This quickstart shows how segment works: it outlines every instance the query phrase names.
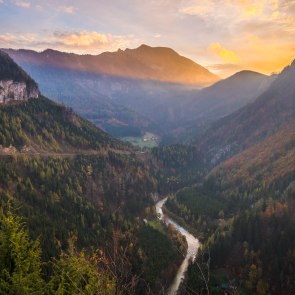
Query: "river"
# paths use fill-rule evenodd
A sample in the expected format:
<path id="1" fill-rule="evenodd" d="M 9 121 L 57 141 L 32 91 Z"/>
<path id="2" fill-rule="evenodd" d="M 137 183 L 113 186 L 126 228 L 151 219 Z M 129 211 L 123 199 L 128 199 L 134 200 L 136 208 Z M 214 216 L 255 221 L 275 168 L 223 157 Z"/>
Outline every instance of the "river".
<path id="1" fill-rule="evenodd" d="M 194 260 L 196 256 L 198 249 L 200 245 L 199 240 L 192 235 L 186 230 L 178 224 L 171 219 L 170 217 L 163 213 L 163 212 L 162 208 L 165 203 L 167 199 L 167 198 L 161 200 L 156 203 L 156 211 L 158 215 L 160 220 L 161 220 L 167 225 L 171 224 L 174 225 L 177 230 L 184 236 L 185 236 L 187 241 L 188 247 L 187 253 L 184 260 L 179 268 L 175 278 L 172 284 L 168 290 L 166 295 L 173 295 L 177 294 L 177 291 L 188 267 L 189 260 L 192 259 Z"/>

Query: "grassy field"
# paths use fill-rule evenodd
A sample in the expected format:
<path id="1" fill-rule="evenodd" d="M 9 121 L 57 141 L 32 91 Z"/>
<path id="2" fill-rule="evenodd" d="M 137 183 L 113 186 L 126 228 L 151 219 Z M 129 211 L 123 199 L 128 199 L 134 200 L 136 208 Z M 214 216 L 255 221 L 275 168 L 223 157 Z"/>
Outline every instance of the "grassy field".
<path id="1" fill-rule="evenodd" d="M 158 137 L 154 134 L 149 132 L 147 132 L 141 137 L 122 137 L 121 139 L 130 143 L 133 145 L 138 146 L 141 148 L 152 148 L 157 146 L 158 145 L 157 141 Z"/>

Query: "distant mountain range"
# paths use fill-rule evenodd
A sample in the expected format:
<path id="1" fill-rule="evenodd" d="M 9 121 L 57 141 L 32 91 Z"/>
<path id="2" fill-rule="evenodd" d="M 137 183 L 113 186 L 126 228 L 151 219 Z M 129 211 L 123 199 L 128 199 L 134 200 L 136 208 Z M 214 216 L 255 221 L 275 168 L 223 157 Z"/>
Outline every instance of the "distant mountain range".
<path id="1" fill-rule="evenodd" d="M 206 132 L 211 124 L 254 101 L 260 95 L 265 92 L 277 77 L 276 75 L 268 76 L 252 71 L 241 71 L 226 79 L 218 81 L 218 78 L 205 69 L 191 61 L 179 55 L 171 49 L 162 47 L 153 48 L 143 44 L 140 48 L 110 53 L 104 53 L 97 56 L 86 55 L 84 56 L 60 52 L 48 49 L 40 53 L 28 50 L 13 50 L 9 49 L 4 50 L 37 81 L 42 92 L 57 101 L 71 107 L 82 116 L 113 135 L 118 137 L 125 136 L 140 136 L 146 131 L 151 131 L 161 136 L 164 144 L 193 139 Z M 203 73 L 207 77 L 214 77 L 211 82 L 217 81 L 213 85 L 200 89 L 201 83 L 193 85 L 184 81 L 189 77 L 199 77 L 196 72 Z M 170 75 L 175 83 L 168 83 Z M 128 66 L 127 71 L 122 69 Z"/>
<path id="2" fill-rule="evenodd" d="M 20 64 L 27 63 L 37 66 L 42 66 L 60 68 L 96 74 L 135 79 L 148 80 L 184 84 L 191 84 L 201 86 L 209 85 L 219 80 L 219 78 L 208 70 L 189 59 L 182 56 L 170 48 L 160 47 L 151 47 L 146 45 L 142 45 L 135 49 L 118 50 L 117 52 L 106 52 L 99 55 L 83 55 L 71 54 L 48 49 L 40 53 L 28 50 L 5 50 L 8 54 Z"/>

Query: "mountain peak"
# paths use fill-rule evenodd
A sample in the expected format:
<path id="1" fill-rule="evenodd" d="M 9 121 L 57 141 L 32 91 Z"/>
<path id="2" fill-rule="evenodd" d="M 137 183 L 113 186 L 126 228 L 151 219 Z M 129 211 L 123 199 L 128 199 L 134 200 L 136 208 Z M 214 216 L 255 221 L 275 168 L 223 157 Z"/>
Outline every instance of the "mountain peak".
<path id="1" fill-rule="evenodd" d="M 150 46 L 145 44 L 141 44 L 138 48 L 135 49 L 144 49 L 153 48 Z"/>
<path id="2" fill-rule="evenodd" d="M 268 76 L 261 73 L 255 71 L 249 70 L 243 70 L 241 71 L 240 71 L 232 75 L 232 77 L 235 76 L 239 77 L 252 76 L 258 76 L 263 77 L 264 75 L 264 77 Z"/>

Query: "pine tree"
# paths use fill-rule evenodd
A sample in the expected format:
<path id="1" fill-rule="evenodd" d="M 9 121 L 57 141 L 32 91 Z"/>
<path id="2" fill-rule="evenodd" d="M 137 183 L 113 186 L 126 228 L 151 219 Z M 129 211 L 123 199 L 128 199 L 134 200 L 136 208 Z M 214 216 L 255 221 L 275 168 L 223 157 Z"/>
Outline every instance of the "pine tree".
<path id="1" fill-rule="evenodd" d="M 33 241 L 29 238 L 28 233 L 24 228 L 21 218 L 17 217 L 13 213 L 9 212 L 6 214 L 0 209 L 0 267 L 1 265 L 0 274 L 0 294 L 26 295 L 27 294 L 43 294 L 44 286 L 44 282 L 41 276 L 41 252 L 38 241 Z"/>

